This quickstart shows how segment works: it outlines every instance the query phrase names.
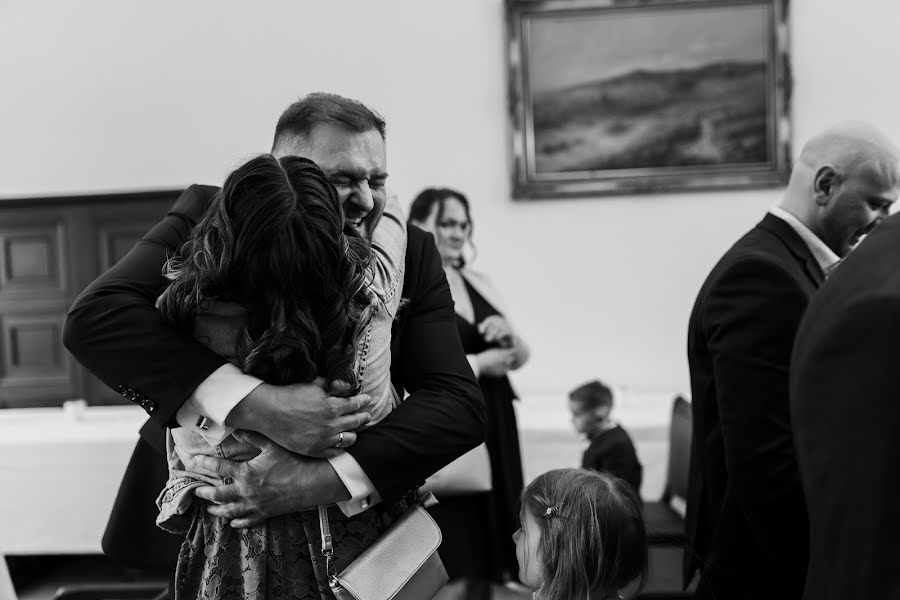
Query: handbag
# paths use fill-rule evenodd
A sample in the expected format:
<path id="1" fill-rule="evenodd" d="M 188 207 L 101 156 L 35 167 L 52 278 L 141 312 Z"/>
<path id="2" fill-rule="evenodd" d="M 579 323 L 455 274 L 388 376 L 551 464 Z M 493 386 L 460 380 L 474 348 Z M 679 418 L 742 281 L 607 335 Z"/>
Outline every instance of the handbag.
<path id="1" fill-rule="evenodd" d="M 492 491 L 492 473 L 487 446 L 483 443 L 458 458 L 427 479 L 421 489 L 433 493 L 438 496 L 447 496 L 464 493 Z"/>
<path id="2" fill-rule="evenodd" d="M 369 547 L 339 573 L 335 572 L 333 557 L 334 551 L 332 543 L 326 508 L 322 505 L 318 506 L 322 541 L 322 551 L 326 560 L 326 570 L 331 590 L 337 600 L 420 600 L 432 598 L 448 580 L 448 576 L 437 551 L 442 539 L 441 530 L 424 507 L 437 502 L 431 493 L 420 499 L 416 493 L 417 501 L 404 513 Z"/>

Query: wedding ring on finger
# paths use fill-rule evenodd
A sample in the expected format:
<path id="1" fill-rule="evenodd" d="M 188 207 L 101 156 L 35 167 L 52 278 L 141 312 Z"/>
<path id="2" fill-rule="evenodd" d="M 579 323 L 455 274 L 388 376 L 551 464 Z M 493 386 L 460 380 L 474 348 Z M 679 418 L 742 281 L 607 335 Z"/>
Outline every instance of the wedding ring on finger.
<path id="1" fill-rule="evenodd" d="M 342 446 L 344 439 L 344 432 L 340 432 L 339 434 L 339 438 L 337 442 L 334 447 L 338 448 L 342 448 Z"/>

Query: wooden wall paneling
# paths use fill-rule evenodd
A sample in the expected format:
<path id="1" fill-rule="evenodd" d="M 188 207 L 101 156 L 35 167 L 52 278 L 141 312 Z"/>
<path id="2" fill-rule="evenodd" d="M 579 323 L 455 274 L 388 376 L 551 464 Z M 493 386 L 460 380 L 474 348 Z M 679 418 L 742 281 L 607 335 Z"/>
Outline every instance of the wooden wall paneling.
<path id="1" fill-rule="evenodd" d="M 48 207 L 0 212 L 0 406 L 36 406 L 57 404 L 78 394 L 76 368 L 62 349 L 61 339 L 64 316 L 72 296 L 72 277 L 67 253 L 71 224 L 65 212 Z"/>
<path id="2" fill-rule="evenodd" d="M 162 218 L 181 191 L 135 193 L 0 200 L 0 407 L 53 406 L 72 398 L 84 398 L 94 405 L 128 403 L 84 369 L 63 347 L 61 337 L 68 308 L 82 289 L 122 257 L 143 234 Z"/>
<path id="3" fill-rule="evenodd" d="M 91 279 L 104 272 L 114 265 L 157 223 L 164 217 L 174 200 L 165 196 L 159 199 L 138 202 L 118 203 L 104 203 L 93 206 L 90 211 L 91 223 L 90 235 L 96 247 L 94 273 Z M 85 370 L 84 394 L 92 404 L 127 404 L 131 403 L 91 374 Z"/>

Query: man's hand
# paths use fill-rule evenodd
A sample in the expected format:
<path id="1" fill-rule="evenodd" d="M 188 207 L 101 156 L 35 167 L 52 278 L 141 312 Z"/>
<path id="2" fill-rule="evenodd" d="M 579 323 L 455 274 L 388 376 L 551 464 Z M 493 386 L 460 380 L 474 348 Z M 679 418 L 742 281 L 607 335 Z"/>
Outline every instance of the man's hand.
<path id="1" fill-rule="evenodd" d="M 188 460 L 187 469 L 221 478 L 232 478 L 232 482 L 217 486 L 206 486 L 195 489 L 195 495 L 215 503 L 207 508 L 210 514 L 231 520 L 231 527 L 244 528 L 258 525 L 268 518 L 314 507 L 318 504 L 327 504 L 350 499 L 349 493 L 328 461 L 321 459 L 312 459 L 291 453 L 259 434 L 247 431 L 234 431 L 235 438 L 260 449 L 260 454 L 247 462 L 236 462 L 204 455 L 197 455 Z"/>
<path id="2" fill-rule="evenodd" d="M 260 433 L 289 451 L 311 457 L 329 458 L 336 455 L 355 443 L 357 429 L 369 422 L 370 413 L 359 410 L 369 405 L 370 397 L 364 394 L 348 397 L 329 397 L 323 388 L 324 380 L 319 379 L 311 384 L 299 384 L 276 386 L 263 383 L 256 388 L 233 409 L 225 420 L 226 425 Z"/>

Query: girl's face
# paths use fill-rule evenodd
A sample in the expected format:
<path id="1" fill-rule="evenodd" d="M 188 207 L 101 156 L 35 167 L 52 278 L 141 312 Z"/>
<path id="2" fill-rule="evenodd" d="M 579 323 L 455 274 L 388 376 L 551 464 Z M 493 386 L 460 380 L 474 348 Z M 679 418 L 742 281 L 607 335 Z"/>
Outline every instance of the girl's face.
<path id="1" fill-rule="evenodd" d="M 539 587 L 542 574 L 541 563 L 538 550 L 541 536 L 540 528 L 534 516 L 527 510 L 523 510 L 523 516 L 520 529 L 512 536 L 516 546 L 516 552 L 519 568 L 519 578 L 522 583 L 535 590 Z"/>

